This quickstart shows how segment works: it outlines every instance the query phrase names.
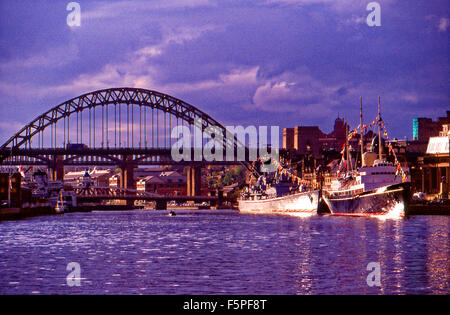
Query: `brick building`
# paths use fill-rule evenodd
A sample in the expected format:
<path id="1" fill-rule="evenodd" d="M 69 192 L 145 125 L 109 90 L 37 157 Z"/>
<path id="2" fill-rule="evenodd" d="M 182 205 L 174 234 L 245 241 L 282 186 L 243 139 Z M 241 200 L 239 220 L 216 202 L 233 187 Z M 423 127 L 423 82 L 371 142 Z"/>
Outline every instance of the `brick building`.
<path id="1" fill-rule="evenodd" d="M 301 154 L 311 154 L 316 157 L 320 156 L 322 150 L 330 150 L 332 149 L 340 151 L 340 149 L 345 142 L 346 126 L 345 120 L 339 117 L 335 121 L 333 131 L 329 134 L 323 133 L 318 126 L 297 126 L 293 128 L 283 128 L 283 148 L 287 150 L 294 150 Z"/>
<path id="2" fill-rule="evenodd" d="M 447 117 L 439 117 L 436 122 L 429 118 L 413 118 L 413 140 L 421 142 L 428 142 L 430 137 L 437 137 L 442 130 L 444 124 L 447 126 L 450 124 L 450 111 L 446 111 Z M 448 131 L 448 126 L 446 130 Z"/>
<path id="3" fill-rule="evenodd" d="M 149 168 L 149 173 L 151 174 L 139 179 L 136 184 L 137 190 L 155 193 L 162 195 L 186 195 L 187 188 L 186 177 L 178 172 L 176 171 L 164 171 L 158 170 L 156 173 L 154 169 Z"/>

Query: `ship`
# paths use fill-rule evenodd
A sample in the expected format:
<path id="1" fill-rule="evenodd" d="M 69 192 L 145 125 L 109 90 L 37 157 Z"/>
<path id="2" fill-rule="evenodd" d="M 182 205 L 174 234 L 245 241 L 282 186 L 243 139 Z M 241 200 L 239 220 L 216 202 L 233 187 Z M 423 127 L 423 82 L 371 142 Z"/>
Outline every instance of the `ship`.
<path id="1" fill-rule="evenodd" d="M 405 215 L 407 208 L 409 199 L 410 183 L 403 181 L 402 177 L 397 174 L 397 168 L 391 163 L 384 160 L 375 160 L 372 165 L 360 168 L 356 171 L 333 181 L 330 189 L 324 189 L 322 197 L 333 215 L 385 215 L 389 213 L 396 212 L 401 216 Z"/>
<path id="2" fill-rule="evenodd" d="M 348 137 L 346 137 L 345 149 L 342 162 L 345 166 L 345 172 L 341 172 L 340 176 L 332 181 L 330 187 L 323 189 L 323 199 L 332 214 L 337 215 L 370 216 L 370 215 L 383 216 L 390 214 L 394 214 L 400 216 L 404 216 L 407 211 L 410 198 L 410 177 L 408 170 L 403 168 L 397 160 L 394 151 L 395 163 L 388 161 L 382 151 L 384 140 L 381 136 L 381 125 L 382 121 L 380 111 L 380 98 L 378 98 L 378 115 L 376 119 L 378 126 L 378 135 L 372 139 L 372 152 L 364 152 L 363 140 L 362 104 L 362 97 L 361 100 L 361 130 L 361 167 L 355 170 L 350 170 L 351 160 L 349 156 Z M 344 160 L 345 153 L 347 153 L 347 159 Z M 378 147 L 378 155 L 375 148 Z"/>
<path id="3" fill-rule="evenodd" d="M 71 187 L 65 186 L 63 181 L 49 181 L 46 173 L 38 169 L 33 175 L 33 182 L 27 184 L 27 188 L 32 190 L 32 197 L 37 200 L 41 200 L 41 202 L 45 202 L 54 212 L 58 214 L 68 212 L 71 208 L 76 207 L 77 203 L 76 196 Z"/>
<path id="4" fill-rule="evenodd" d="M 308 188 L 305 184 L 298 185 L 287 178 L 281 176 L 267 183 L 266 176 L 261 175 L 258 179 L 255 185 L 250 188 L 247 186 L 238 201 L 238 207 L 240 212 L 248 213 L 271 214 L 290 214 L 294 213 L 313 214 L 317 214 L 321 195 L 320 190 Z"/>
<path id="5" fill-rule="evenodd" d="M 34 172 L 32 177 L 22 180 L 27 172 L 31 169 L 31 167 L 26 171 L 20 171 L 16 173 L 9 172 L 7 173 L 0 173 L 0 190 L 8 192 L 6 196 L 4 194 L 0 196 L 0 220 L 9 219 L 17 219 L 41 215 L 61 214 L 71 209 L 71 207 L 76 206 L 76 197 L 73 191 L 68 190 L 61 181 L 49 181 L 46 173 L 40 170 Z"/>

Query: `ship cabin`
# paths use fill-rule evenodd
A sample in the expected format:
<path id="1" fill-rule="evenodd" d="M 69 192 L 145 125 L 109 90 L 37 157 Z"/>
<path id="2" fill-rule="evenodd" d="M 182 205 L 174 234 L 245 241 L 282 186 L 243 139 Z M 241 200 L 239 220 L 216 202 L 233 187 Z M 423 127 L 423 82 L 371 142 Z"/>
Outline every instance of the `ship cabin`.
<path id="1" fill-rule="evenodd" d="M 396 167 L 393 163 L 383 160 L 375 160 L 372 166 L 368 166 L 362 167 L 358 170 L 357 183 L 364 185 L 364 190 L 367 191 L 373 190 L 381 187 L 396 184 L 402 183 L 402 173 L 397 171 Z M 406 181 L 410 181 L 410 176 L 408 174 L 406 180 Z M 409 173 L 408 172 L 404 169 L 401 170 L 405 173 Z"/>
<path id="2" fill-rule="evenodd" d="M 343 198 L 350 197 L 385 186 L 402 183 L 402 178 L 401 174 L 398 174 L 395 166 L 390 162 L 383 160 L 375 160 L 371 166 L 366 166 L 359 168 L 357 173 L 349 174 L 345 177 L 334 180 L 331 185 L 331 189 L 326 192 L 327 196 L 331 198 Z M 407 181 L 410 180 L 408 174 Z"/>

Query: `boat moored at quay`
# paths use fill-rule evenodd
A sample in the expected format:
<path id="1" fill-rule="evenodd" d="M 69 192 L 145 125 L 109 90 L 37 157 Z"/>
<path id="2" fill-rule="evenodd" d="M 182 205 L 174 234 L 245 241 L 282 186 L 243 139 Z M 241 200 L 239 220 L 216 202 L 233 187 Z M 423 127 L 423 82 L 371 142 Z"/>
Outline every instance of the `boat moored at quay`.
<path id="1" fill-rule="evenodd" d="M 319 205 L 320 195 L 320 190 L 311 190 L 313 191 L 295 192 L 285 195 L 276 196 L 278 195 L 255 194 L 250 195 L 245 199 L 239 199 L 239 211 L 253 213 L 263 213 L 267 214 L 270 213 L 279 214 L 298 213 L 317 214 Z"/>
<path id="2" fill-rule="evenodd" d="M 297 213 L 314 214 L 318 213 L 319 206 L 321 195 L 320 190 L 309 188 L 304 184 L 299 184 L 292 180 L 292 176 L 286 173 L 276 175 L 273 178 L 264 176 L 259 177 L 256 184 L 245 190 L 238 201 L 239 211 L 248 213 L 281 214 Z"/>
<path id="3" fill-rule="evenodd" d="M 322 181 L 319 185 L 322 189 L 306 189 L 306 185 L 300 185 L 301 179 L 294 176 L 290 173 L 291 177 L 283 181 L 276 179 L 273 185 L 273 180 L 266 184 L 265 177 L 261 176 L 255 185 L 250 190 L 246 190 L 239 201 L 239 210 L 243 212 L 264 213 L 283 213 L 296 212 L 311 213 L 328 212 L 334 215 L 350 215 L 355 216 L 374 215 L 383 216 L 389 214 L 402 217 L 407 211 L 410 198 L 410 177 L 408 168 L 400 164 L 391 146 L 388 151 L 385 147 L 385 141 L 381 136 L 381 129 L 384 128 L 384 134 L 387 138 L 387 133 L 380 112 L 380 98 L 378 98 L 378 115 L 374 121 L 367 126 L 363 125 L 362 116 L 362 97 L 361 100 L 361 124 L 350 134 L 346 123 L 346 139 L 341 153 L 342 157 L 337 175 L 330 185 L 324 186 Z M 370 152 L 364 152 L 363 130 L 378 124 L 378 135 L 372 139 L 372 147 Z M 360 155 L 359 168 L 356 167 L 356 161 L 352 161 L 349 140 L 356 135 L 360 130 L 360 138 L 361 150 L 356 156 Z M 299 186 L 293 185 L 298 180 Z"/>
<path id="4" fill-rule="evenodd" d="M 372 166 L 359 168 L 358 172 L 350 174 L 333 182 L 331 189 L 324 189 L 323 196 L 325 202 L 330 210 L 331 214 L 338 215 L 385 215 L 394 211 L 400 216 L 404 215 L 408 207 L 410 183 L 403 180 L 400 176 L 396 175 L 397 170 L 392 164 L 385 161 L 377 160 Z"/>
<path id="5" fill-rule="evenodd" d="M 383 125 L 380 112 L 380 98 L 378 98 L 378 116 L 371 125 L 378 124 L 378 134 L 372 141 L 372 151 L 364 153 L 364 147 L 361 140 L 361 167 L 355 170 L 351 169 L 351 161 L 348 144 L 349 136 L 347 136 L 341 162 L 343 166 L 343 170 L 338 178 L 332 181 L 331 186 L 323 190 L 323 198 L 331 213 L 335 215 L 353 215 L 357 216 L 368 215 L 382 215 L 393 214 L 397 216 L 402 216 L 406 214 L 410 197 L 410 177 L 408 169 L 401 166 L 393 150 L 389 146 L 389 151 L 392 155 L 394 162 L 386 160 L 387 154 L 383 155 L 384 141 L 381 136 L 381 126 Z M 360 128 L 361 139 L 363 139 L 362 104 L 362 97 L 361 99 L 361 120 L 360 127 L 356 128 L 353 134 Z M 387 137 L 386 129 L 384 133 Z"/>

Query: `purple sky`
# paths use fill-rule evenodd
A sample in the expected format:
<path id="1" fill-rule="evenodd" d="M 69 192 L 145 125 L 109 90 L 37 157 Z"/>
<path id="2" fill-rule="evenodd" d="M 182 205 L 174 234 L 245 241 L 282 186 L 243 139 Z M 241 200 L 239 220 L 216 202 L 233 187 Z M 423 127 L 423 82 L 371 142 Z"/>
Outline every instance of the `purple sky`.
<path id="1" fill-rule="evenodd" d="M 0 145 L 23 126 L 48 109 L 83 93 L 110 87 L 139 87 L 160 91 L 181 99 L 201 109 L 225 125 L 279 125 L 280 129 L 297 125 L 317 125 L 325 132 L 330 132 L 338 113 L 348 119 L 354 128 L 359 122 L 359 96 L 363 95 L 366 123 L 376 116 L 377 95 L 381 96 L 383 118 L 392 137 L 412 138 L 412 118 L 444 116 L 449 107 L 449 45 L 450 17 L 448 0 L 419 1 L 381 0 L 381 27 L 369 27 L 366 23 L 368 1 L 354 0 L 219 0 L 77 1 L 81 6 L 81 27 L 69 27 L 66 22 L 68 1 L 57 0 L 45 1 L 1 0 L 0 9 Z"/>

